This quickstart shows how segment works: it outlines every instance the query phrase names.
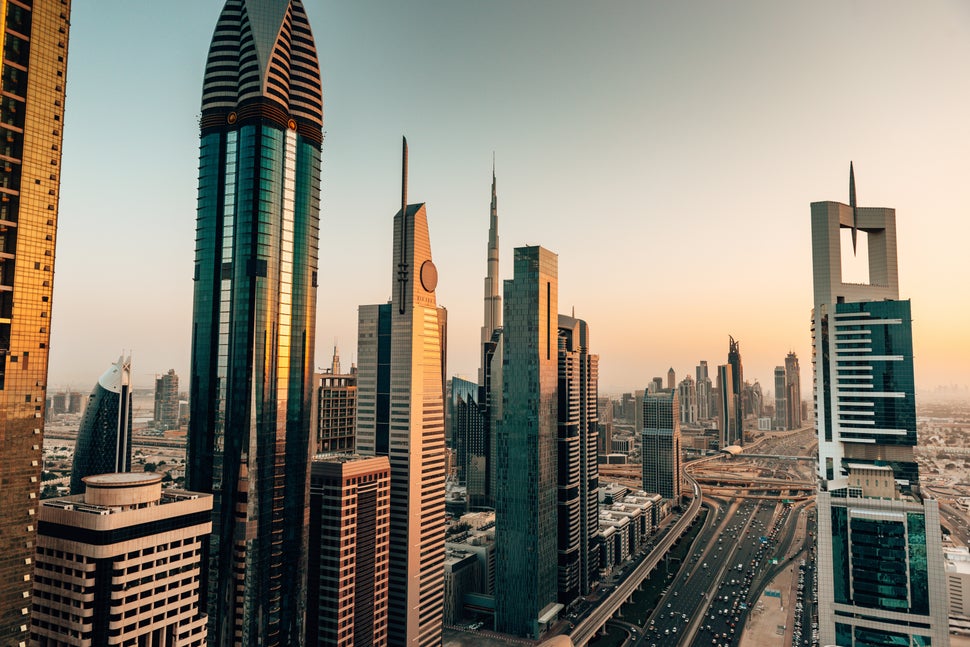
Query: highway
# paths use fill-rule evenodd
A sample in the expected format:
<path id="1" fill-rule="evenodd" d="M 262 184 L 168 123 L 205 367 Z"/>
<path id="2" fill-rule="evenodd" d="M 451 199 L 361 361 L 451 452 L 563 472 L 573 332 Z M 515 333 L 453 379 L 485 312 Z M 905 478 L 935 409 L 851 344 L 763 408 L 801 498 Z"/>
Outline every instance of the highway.
<path id="1" fill-rule="evenodd" d="M 687 510 L 655 548 L 623 581 L 616 585 L 615 590 L 585 617 L 579 621 L 569 635 L 575 647 L 584 647 L 589 641 L 613 616 L 647 576 L 654 570 L 677 539 L 686 531 L 696 518 L 701 508 L 701 493 L 699 485 L 689 474 L 684 474 L 693 491 L 693 497 Z"/>

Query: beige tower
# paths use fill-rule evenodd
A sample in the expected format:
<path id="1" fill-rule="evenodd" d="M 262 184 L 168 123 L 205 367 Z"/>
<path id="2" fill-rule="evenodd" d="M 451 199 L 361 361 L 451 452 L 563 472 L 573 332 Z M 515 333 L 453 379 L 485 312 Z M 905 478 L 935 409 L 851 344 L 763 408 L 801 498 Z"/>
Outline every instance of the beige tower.
<path id="1" fill-rule="evenodd" d="M 86 493 L 43 502 L 39 507 L 34 588 L 34 609 L 31 619 L 31 644 L 43 647 L 121 645 L 143 645 L 153 647 L 204 647 L 206 643 L 206 616 L 200 604 L 200 577 L 203 540 L 211 530 L 212 495 L 178 490 L 161 490 L 161 475 L 141 472 L 104 474 L 85 477 Z"/>
<path id="2" fill-rule="evenodd" d="M 444 310 L 436 305 L 437 270 L 432 260 L 425 204 L 407 205 L 407 145 L 405 139 L 403 159 L 402 208 L 394 217 L 394 253 L 391 303 L 359 308 L 357 452 L 362 455 L 388 455 L 391 471 L 390 562 L 388 638 L 389 645 L 427 646 L 440 645 L 444 590 L 445 460 L 443 375 L 444 369 Z"/>

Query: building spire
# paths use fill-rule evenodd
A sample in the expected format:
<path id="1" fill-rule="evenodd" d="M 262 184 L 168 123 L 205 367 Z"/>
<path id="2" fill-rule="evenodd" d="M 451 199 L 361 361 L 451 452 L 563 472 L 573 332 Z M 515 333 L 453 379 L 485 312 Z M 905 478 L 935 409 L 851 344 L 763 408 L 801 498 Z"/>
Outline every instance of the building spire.
<path id="1" fill-rule="evenodd" d="M 857 244 L 857 202 L 855 184 L 853 163 L 850 159 L 849 193 L 850 206 L 852 209 L 852 222 L 851 235 L 854 255 L 856 254 Z"/>
<path id="2" fill-rule="evenodd" d="M 405 314 L 406 291 L 408 279 L 407 246 L 407 196 L 408 174 L 408 149 L 406 136 L 402 136 L 402 174 L 401 199 L 400 255 L 398 263 L 399 303 L 399 314 Z"/>
<path id="3" fill-rule="evenodd" d="M 495 155 L 493 151 L 493 157 L 489 233 L 487 251 L 487 270 L 484 286 L 484 310 L 483 325 L 481 331 L 481 342 L 483 346 L 491 340 L 494 331 L 501 327 L 501 297 L 499 289 L 499 245 L 497 203 L 497 185 L 495 167 Z M 479 372 L 479 383 L 483 384 L 487 367 L 484 364 L 484 352 L 482 356 L 483 364 Z"/>
<path id="4" fill-rule="evenodd" d="M 338 347 L 335 344 L 334 348 L 332 361 L 331 372 L 335 375 L 341 374 L 341 367 Z"/>

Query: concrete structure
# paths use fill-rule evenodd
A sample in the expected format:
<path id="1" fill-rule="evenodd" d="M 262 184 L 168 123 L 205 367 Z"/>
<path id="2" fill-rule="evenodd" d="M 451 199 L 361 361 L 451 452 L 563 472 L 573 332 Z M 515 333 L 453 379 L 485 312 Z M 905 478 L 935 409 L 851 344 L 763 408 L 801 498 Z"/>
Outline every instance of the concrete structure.
<path id="1" fill-rule="evenodd" d="M 496 431 L 496 629 L 501 632 L 537 639 L 547 612 L 557 604 L 557 465 L 558 256 L 542 247 L 532 246 L 514 249 L 514 279 L 505 281 L 503 352 L 503 417 Z"/>
<path id="2" fill-rule="evenodd" d="M 310 427 L 313 433 L 312 453 L 344 452 L 354 453 L 357 397 L 357 373 L 356 366 L 352 365 L 349 373 L 342 373 L 338 350 L 335 345 L 330 370 L 313 374 L 313 388 L 311 396 L 311 410 Z"/>
<path id="3" fill-rule="evenodd" d="M 311 462 L 310 511 L 306 646 L 350 647 L 357 645 L 383 646 L 387 644 L 390 494 L 390 465 L 386 456 L 364 457 L 342 452 L 316 455 Z"/>
<path id="4" fill-rule="evenodd" d="M 713 385 L 708 373 L 708 362 L 701 360 L 696 368 L 696 376 L 697 416 L 698 420 L 708 420 L 717 417 L 717 411 L 716 406 L 712 406 L 712 391 Z"/>
<path id="5" fill-rule="evenodd" d="M 3 478 L 0 513 L 0 645 L 20 645 L 28 640 L 31 564 L 36 537 L 35 520 L 42 467 L 44 408 L 46 400 L 55 252 L 60 188 L 61 156 L 71 2 L 67 0 L 35 0 L 29 3 L 0 0 L 3 94 L 0 106 L 0 185 L 0 308 L 0 474 Z"/>
<path id="6" fill-rule="evenodd" d="M 309 442 L 318 258 L 320 169 L 323 113 L 320 74 L 311 30 L 301 0 L 227 0 L 219 17 L 207 57 L 202 97 L 190 397 L 186 476 L 190 489 L 213 493 L 213 527 L 203 579 L 209 614 L 209 642 L 220 647 L 233 644 L 301 645 L 304 637 Z"/>
<path id="7" fill-rule="evenodd" d="M 161 476 L 153 473 L 116 473 L 85 477 L 86 490 L 83 494 L 43 501 L 39 508 L 30 644 L 40 647 L 143 645 L 154 647 L 201 647 L 206 645 L 206 622 L 200 585 L 204 539 L 211 529 L 212 495 L 181 490 L 161 490 Z"/>
<path id="8" fill-rule="evenodd" d="M 166 373 L 155 377 L 154 420 L 156 428 L 163 430 L 177 429 L 180 423 L 179 412 L 179 379 L 173 368 Z"/>
<path id="9" fill-rule="evenodd" d="M 71 474 L 71 494 L 83 494 L 85 490 L 83 478 L 99 474 L 131 471 L 132 418 L 131 359 L 121 356 L 99 379 L 92 391 L 79 427 Z"/>
<path id="10" fill-rule="evenodd" d="M 676 506 L 681 498 L 682 461 L 678 396 L 676 390 L 667 393 L 647 394 L 644 399 L 644 428 L 642 433 L 641 452 L 643 480 L 644 491 L 658 493 L 667 499 L 671 499 Z"/>
<path id="11" fill-rule="evenodd" d="M 673 368 L 674 367 L 670 367 L 667 373 L 666 390 L 671 391 L 675 389 L 677 385 L 676 380 L 676 374 Z"/>
<path id="12" fill-rule="evenodd" d="M 590 549 L 593 538 L 598 531 L 598 499 L 599 477 L 597 455 L 598 356 L 589 352 L 589 329 L 586 321 L 563 315 L 558 315 L 558 492 L 557 496 L 558 536 L 558 602 L 569 605 L 577 596 L 587 595 L 597 577 L 598 567 L 596 552 Z"/>
<path id="13" fill-rule="evenodd" d="M 464 599 L 467 594 L 476 592 L 477 587 L 480 580 L 480 563 L 474 553 L 450 546 L 446 551 L 446 557 L 444 565 L 444 603 L 443 622 L 447 625 L 452 625 L 460 621 L 464 613 Z"/>
<path id="14" fill-rule="evenodd" d="M 480 342 L 483 349 L 492 341 L 494 333 L 502 328 L 502 298 L 500 290 L 499 267 L 499 244 L 496 181 L 494 163 L 493 159 L 493 174 L 491 188 L 491 196 L 487 254 L 487 263 L 486 276 L 484 280 L 484 311 Z M 482 356 L 482 365 L 479 370 L 478 384 L 485 385 L 486 375 L 490 369 L 490 362 L 485 358 L 489 355 L 483 351 Z"/>
<path id="15" fill-rule="evenodd" d="M 440 644 L 444 589 L 445 477 L 444 399 L 445 369 L 445 310 L 436 305 L 437 270 L 432 260 L 426 205 L 407 203 L 407 142 L 403 142 L 401 208 L 393 220 L 393 261 L 391 267 L 391 303 L 359 307 L 357 449 L 361 455 L 388 456 L 391 472 L 390 564 L 388 632 L 388 645 L 428 646 Z"/>
<path id="16" fill-rule="evenodd" d="M 824 201 L 811 204 L 814 287 L 813 332 L 816 423 L 819 441 L 818 550 L 819 644 L 857 645 L 880 644 L 948 645 L 947 601 L 938 505 L 935 500 L 923 499 L 913 449 L 917 443 L 910 303 L 898 300 L 894 209 L 856 207 L 854 172 L 850 164 L 850 205 Z M 850 229 L 854 248 L 859 230 L 868 234 L 869 284 L 842 283 L 841 229 Z"/>
<path id="17" fill-rule="evenodd" d="M 787 428 L 792 430 L 801 428 L 802 422 L 802 408 L 800 384 L 800 369 L 798 359 L 794 352 L 789 352 L 785 360 L 785 372 L 786 380 L 785 384 L 786 392 L 786 420 Z"/>
<path id="18" fill-rule="evenodd" d="M 958 620 L 964 624 L 970 621 L 970 551 L 966 546 L 943 548 L 949 603 L 948 614 L 950 618 Z"/>

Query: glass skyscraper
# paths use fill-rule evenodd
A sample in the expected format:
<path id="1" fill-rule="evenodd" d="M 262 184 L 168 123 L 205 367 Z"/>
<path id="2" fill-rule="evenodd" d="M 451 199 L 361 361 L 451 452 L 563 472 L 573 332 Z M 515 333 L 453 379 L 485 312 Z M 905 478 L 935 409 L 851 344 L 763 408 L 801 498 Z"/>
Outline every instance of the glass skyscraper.
<path id="1" fill-rule="evenodd" d="M 679 396 L 676 390 L 665 393 L 645 394 L 643 402 L 643 413 L 644 425 L 641 444 L 643 487 L 645 491 L 659 494 L 679 505 L 681 494 L 682 455 L 679 410 Z"/>
<path id="2" fill-rule="evenodd" d="M 850 206 L 832 201 L 811 204 L 815 301 L 812 324 L 815 380 L 815 418 L 819 444 L 818 479 L 818 583 L 819 643 L 853 647 L 876 645 L 944 646 L 948 644 L 946 589 L 938 503 L 923 494 L 914 453 L 917 437 L 910 301 L 899 300 L 894 209 L 856 207 L 854 177 L 850 167 Z M 854 244 L 860 231 L 868 235 L 869 283 L 842 282 L 841 229 L 850 229 Z"/>
<path id="3" fill-rule="evenodd" d="M 122 356 L 100 377 L 91 394 L 79 427 L 71 474 L 71 495 L 84 494 L 85 490 L 84 477 L 109 473 L 130 472 L 131 466 L 132 414 L 131 371 L 131 358 Z"/>
<path id="4" fill-rule="evenodd" d="M 36 0 L 18 3 L 0 0 L 0 81 L 3 91 L 0 100 L 0 474 L 3 480 L 0 501 L 0 646 L 27 643 L 31 597 L 31 577 L 36 538 L 38 496 L 42 466 L 43 432 L 59 196 L 67 60 L 71 0 Z"/>
<path id="5" fill-rule="evenodd" d="M 217 22 L 206 65 L 202 101 L 190 388 L 191 413 L 188 442 L 187 479 L 190 489 L 213 493 L 213 531 L 206 548 L 202 578 L 207 597 L 210 645 L 301 645 L 304 634 L 310 400 L 316 302 L 322 114 L 320 73 L 310 27 L 301 0 L 227 0 Z"/>
<path id="6" fill-rule="evenodd" d="M 557 501 L 558 475 L 557 455 L 558 321 L 558 256 L 541 246 L 515 248 L 513 279 L 505 282 L 503 352 L 503 416 L 496 430 L 496 476 L 495 499 L 496 525 L 496 629 L 502 632 L 538 639 L 542 624 L 552 618 L 557 606 Z"/>

